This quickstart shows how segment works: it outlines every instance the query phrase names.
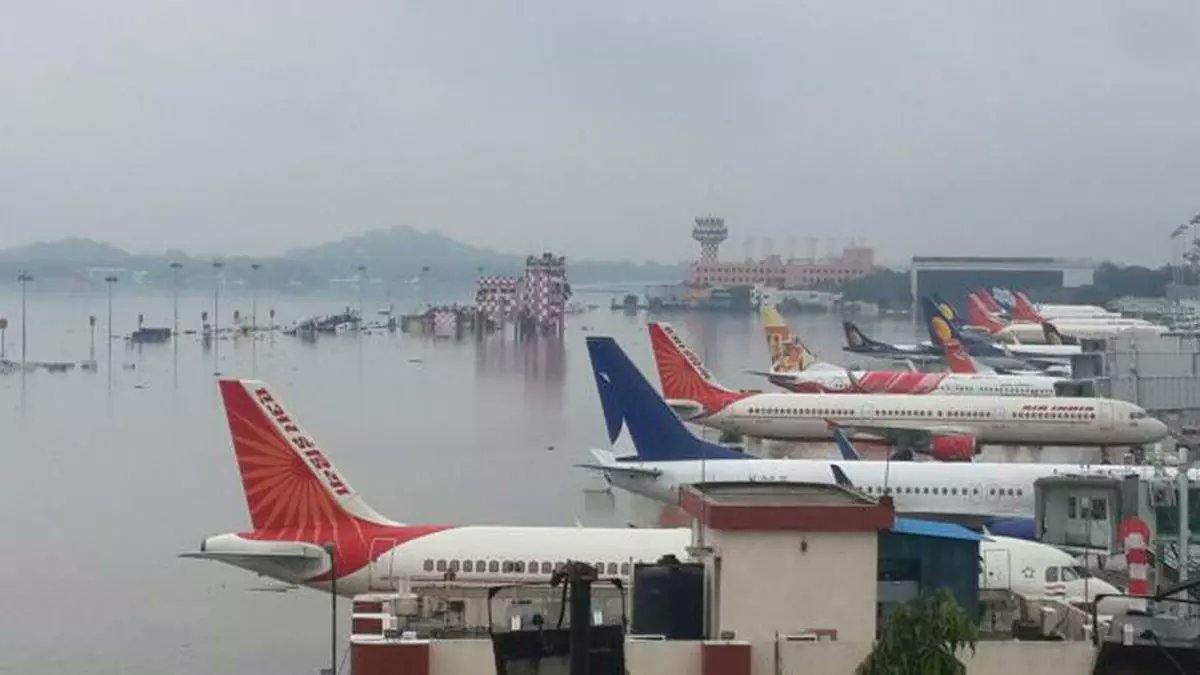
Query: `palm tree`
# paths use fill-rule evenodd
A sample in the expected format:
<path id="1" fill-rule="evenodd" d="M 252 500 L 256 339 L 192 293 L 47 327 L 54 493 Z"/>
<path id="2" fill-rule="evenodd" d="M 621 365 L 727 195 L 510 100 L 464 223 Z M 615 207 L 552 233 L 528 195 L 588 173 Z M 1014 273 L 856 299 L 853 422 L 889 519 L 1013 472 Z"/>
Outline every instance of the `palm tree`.
<path id="1" fill-rule="evenodd" d="M 881 638 L 876 641 L 872 651 L 856 669 L 856 675 L 965 675 L 966 667 L 956 656 L 961 649 L 967 648 L 974 653 L 978 632 L 976 625 L 945 589 L 939 589 L 934 595 L 921 597 L 897 607 L 892 613 Z"/>

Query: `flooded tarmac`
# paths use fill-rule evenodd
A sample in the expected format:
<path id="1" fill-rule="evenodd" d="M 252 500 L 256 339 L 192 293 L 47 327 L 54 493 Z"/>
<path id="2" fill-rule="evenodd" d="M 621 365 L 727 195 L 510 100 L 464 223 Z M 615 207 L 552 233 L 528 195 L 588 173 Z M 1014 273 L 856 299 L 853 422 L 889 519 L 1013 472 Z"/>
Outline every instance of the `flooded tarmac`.
<path id="1" fill-rule="evenodd" d="M 621 493 L 612 501 L 583 493 L 598 480 L 573 466 L 607 441 L 583 338 L 590 333 L 614 335 L 648 376 L 653 374 L 644 316 L 600 310 L 570 317 L 564 339 L 522 343 L 501 336 L 453 341 L 389 333 L 322 335 L 313 343 L 278 334 L 223 339 L 208 345 L 196 335 L 182 335 L 177 343 L 130 346 L 123 338 L 113 341 L 111 370 L 103 337 L 107 316 L 104 294 L 29 296 L 28 359 L 40 361 L 82 361 L 89 355 L 88 315 L 97 315 L 97 371 L 15 373 L 0 377 L 0 415 L 8 484 L 0 499 L 6 558 L 0 565 L 0 672 L 147 673 L 313 673 L 328 659 L 328 597 L 314 591 L 264 592 L 267 582 L 230 566 L 176 558 L 209 534 L 248 528 L 248 517 L 213 373 L 267 380 L 360 493 L 387 516 L 406 523 L 460 523 L 621 525 L 646 517 Z M 755 315 L 692 313 L 667 316 L 727 385 L 762 388 L 765 383 L 745 369 L 767 367 L 766 347 Z M 171 297 L 118 295 L 113 301 L 114 334 L 128 335 L 142 312 L 148 326 L 171 326 Z M 840 322 L 831 315 L 792 319 L 812 349 L 825 358 L 845 363 Z M 335 312 L 356 299 L 259 298 L 260 325 L 272 306 L 280 325 L 309 314 Z M 19 360 L 19 297 L 0 295 L 0 316 L 8 316 L 7 356 Z M 188 296 L 180 300 L 180 330 L 198 330 L 201 311 L 212 311 L 211 296 Z M 863 322 L 880 338 L 911 341 L 914 329 L 908 321 Z M 251 298 L 233 295 L 221 300 L 222 323 L 236 310 L 249 319 Z M 1080 451 L 1063 451 L 1045 459 L 1068 460 Z M 822 445 L 801 452 L 827 453 Z M 608 305 L 606 295 L 587 301 Z"/>

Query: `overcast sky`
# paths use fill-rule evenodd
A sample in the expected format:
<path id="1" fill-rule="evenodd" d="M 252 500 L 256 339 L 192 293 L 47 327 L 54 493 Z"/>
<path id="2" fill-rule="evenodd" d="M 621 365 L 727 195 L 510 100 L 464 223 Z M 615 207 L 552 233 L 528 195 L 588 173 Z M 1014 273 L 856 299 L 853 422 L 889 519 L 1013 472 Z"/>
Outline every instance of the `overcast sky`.
<path id="1" fill-rule="evenodd" d="M 896 262 L 915 254 L 1051 254 L 1159 262 L 1169 251 L 1167 232 L 1200 210 L 1200 2 L 802 2 L 795 0 L 546 2 L 338 2 L 4 1 L 0 21 L 0 246 L 79 234 L 143 252 L 181 246 L 188 251 L 265 254 L 379 227 L 406 224 L 514 252 L 551 247 L 573 256 L 679 260 L 694 256 L 690 219 L 699 213 L 723 214 L 732 231 L 724 252 L 740 258 L 746 236 L 773 237 L 775 252 L 808 252 L 808 238 L 862 239 Z"/>

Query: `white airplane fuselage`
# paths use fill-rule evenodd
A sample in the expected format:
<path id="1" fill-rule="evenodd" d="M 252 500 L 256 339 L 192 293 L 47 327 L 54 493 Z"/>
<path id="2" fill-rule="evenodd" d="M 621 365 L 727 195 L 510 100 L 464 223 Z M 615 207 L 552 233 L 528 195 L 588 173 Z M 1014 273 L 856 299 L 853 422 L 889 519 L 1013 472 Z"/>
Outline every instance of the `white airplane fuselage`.
<path id="1" fill-rule="evenodd" d="M 743 397 L 710 414 L 693 417 L 689 421 L 732 433 L 778 440 L 828 440 L 834 438 L 828 422 L 833 421 L 845 428 L 889 428 L 913 431 L 923 430 L 942 435 L 971 435 L 978 444 L 1010 444 L 1116 446 L 1142 444 L 1160 440 L 1169 433 L 1165 424 L 1149 416 L 1138 406 L 1119 400 L 1087 398 L 1038 398 L 1011 396 L 952 396 L 940 395 L 906 396 L 870 394 L 817 394 L 763 393 Z"/>
<path id="2" fill-rule="evenodd" d="M 569 560 L 588 562 L 600 568 L 600 577 L 628 579 L 634 562 L 654 562 L 667 553 L 685 560 L 692 533 L 687 529 L 584 528 L 574 527 L 459 526 L 442 529 L 400 525 L 390 532 L 378 532 L 358 543 L 370 552 L 362 565 L 338 575 L 336 593 L 346 597 L 362 593 L 392 591 L 408 587 L 493 585 L 547 580 L 556 566 Z M 320 547 L 297 541 L 264 541 L 238 534 L 224 534 L 207 538 L 200 550 L 212 557 L 283 582 L 328 590 L 329 557 Z M 312 566 L 277 565 L 265 554 L 281 546 L 294 548 L 312 546 Z M 345 541 L 339 543 L 339 552 L 356 544 Z"/>
<path id="3" fill-rule="evenodd" d="M 845 370 L 809 370 L 793 373 L 784 373 L 771 378 L 772 382 L 795 393 L 868 393 L 891 394 L 935 394 L 953 396 L 1005 396 L 1052 397 L 1056 395 L 1055 385 L 1061 378 L 1037 375 L 1002 375 L 994 373 L 935 373 L 892 371 L 870 371 L 856 372 L 853 379 Z"/>
<path id="4" fill-rule="evenodd" d="M 835 465 L 856 489 L 872 497 L 891 494 L 897 512 L 906 515 L 931 517 L 968 522 L 982 522 L 998 518 L 1033 518 L 1035 505 L 1034 481 L 1040 478 L 1065 475 L 1150 476 L 1155 469 L 1143 466 L 1028 463 L 965 463 L 816 459 L 723 459 L 644 462 L 633 459 L 614 460 L 608 451 L 592 450 L 593 454 L 605 468 L 601 470 L 618 487 L 660 502 L 676 504 L 681 486 L 707 482 L 836 482 Z M 1193 470 L 1189 475 L 1200 478 L 1200 470 Z"/>

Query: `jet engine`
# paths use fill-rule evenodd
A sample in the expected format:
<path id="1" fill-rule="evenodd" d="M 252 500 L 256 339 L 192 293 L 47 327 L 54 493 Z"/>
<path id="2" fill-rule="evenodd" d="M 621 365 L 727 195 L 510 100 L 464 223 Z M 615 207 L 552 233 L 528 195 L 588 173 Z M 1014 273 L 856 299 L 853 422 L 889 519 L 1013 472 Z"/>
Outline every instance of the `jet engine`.
<path id="1" fill-rule="evenodd" d="M 956 435 L 943 435 L 933 437 L 929 443 L 929 454 L 936 459 L 942 461 L 971 461 L 976 451 L 976 440 L 974 436 L 963 434 Z"/>

